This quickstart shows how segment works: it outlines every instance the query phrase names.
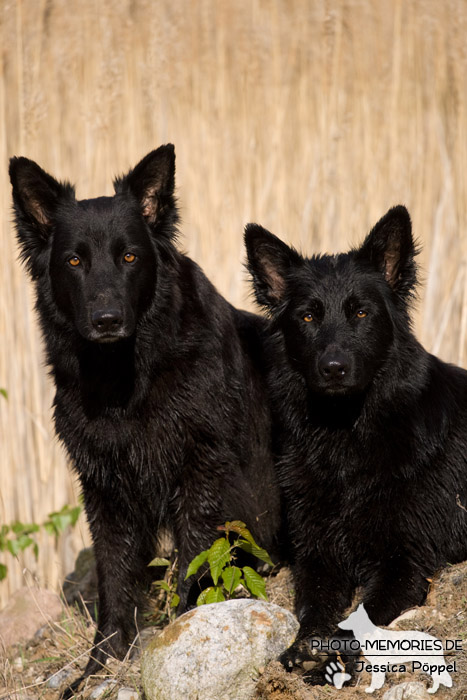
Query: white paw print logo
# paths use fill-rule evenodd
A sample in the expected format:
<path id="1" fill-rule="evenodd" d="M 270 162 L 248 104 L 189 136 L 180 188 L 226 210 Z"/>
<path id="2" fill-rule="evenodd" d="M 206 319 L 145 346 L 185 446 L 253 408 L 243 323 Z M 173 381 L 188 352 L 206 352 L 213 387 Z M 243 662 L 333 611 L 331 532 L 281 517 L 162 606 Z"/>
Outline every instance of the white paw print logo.
<path id="1" fill-rule="evenodd" d="M 341 689 L 346 681 L 351 680 L 351 675 L 345 672 L 344 666 L 339 662 L 332 662 L 326 666 L 326 671 L 325 678 L 329 685 L 333 685 L 337 689 Z"/>

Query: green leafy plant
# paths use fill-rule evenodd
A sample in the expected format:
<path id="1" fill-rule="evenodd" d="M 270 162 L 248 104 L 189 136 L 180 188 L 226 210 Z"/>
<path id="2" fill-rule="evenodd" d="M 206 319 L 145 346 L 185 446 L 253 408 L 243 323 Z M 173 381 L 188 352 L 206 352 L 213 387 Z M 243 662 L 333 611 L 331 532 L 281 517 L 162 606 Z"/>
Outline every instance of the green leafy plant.
<path id="1" fill-rule="evenodd" d="M 188 568 L 185 580 L 196 573 L 206 562 L 209 566 L 209 571 L 214 585 L 208 587 L 202 591 L 197 600 L 197 605 L 219 602 L 236 597 L 236 592 L 240 586 L 254 597 L 267 600 L 264 578 L 250 566 L 239 567 L 235 565 L 235 551 L 239 549 L 249 553 L 270 566 L 274 565 L 267 552 L 256 543 L 252 535 L 244 523 L 240 521 L 233 521 L 217 528 L 224 532 L 224 536 L 217 539 L 208 550 L 204 550 L 193 559 Z"/>
<path id="2" fill-rule="evenodd" d="M 1 395 L 6 399 L 8 399 L 8 394 L 6 389 L 2 388 L 0 388 L 0 395 Z"/>
<path id="3" fill-rule="evenodd" d="M 31 547 L 37 561 L 39 554 L 39 547 L 35 535 L 42 529 L 50 535 L 58 536 L 69 526 L 73 527 L 76 523 L 81 511 L 81 506 L 73 506 L 66 505 L 59 511 L 50 513 L 47 520 L 41 525 L 34 523 L 25 524 L 21 522 L 17 521 L 9 525 L 2 525 L 0 528 L 0 552 L 9 552 L 12 556 L 17 557 L 20 553 Z M 6 578 L 8 572 L 8 568 L 4 563 L 0 562 L 0 581 Z"/>

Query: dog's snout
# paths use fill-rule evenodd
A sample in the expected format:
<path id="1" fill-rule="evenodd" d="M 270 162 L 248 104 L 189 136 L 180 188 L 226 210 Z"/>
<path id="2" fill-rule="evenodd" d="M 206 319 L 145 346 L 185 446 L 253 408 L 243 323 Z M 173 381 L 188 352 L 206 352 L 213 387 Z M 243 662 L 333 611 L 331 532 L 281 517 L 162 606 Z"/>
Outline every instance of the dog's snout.
<path id="1" fill-rule="evenodd" d="M 121 310 L 116 308 L 109 308 L 107 309 L 100 309 L 93 312 L 91 316 L 91 321 L 94 328 L 101 333 L 105 333 L 118 331 L 123 326 L 123 314 Z"/>
<path id="2" fill-rule="evenodd" d="M 336 380 L 344 378 L 348 374 L 350 367 L 348 359 L 342 352 L 336 351 L 324 353 L 319 361 L 319 369 L 320 373 L 325 379 L 332 380 Z"/>

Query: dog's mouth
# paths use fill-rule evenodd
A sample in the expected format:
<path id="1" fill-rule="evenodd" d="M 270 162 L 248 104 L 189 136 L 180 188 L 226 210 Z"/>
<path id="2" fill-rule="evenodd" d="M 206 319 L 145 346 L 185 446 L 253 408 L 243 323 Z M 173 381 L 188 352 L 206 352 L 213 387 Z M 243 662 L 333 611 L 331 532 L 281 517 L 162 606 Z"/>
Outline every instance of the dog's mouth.
<path id="1" fill-rule="evenodd" d="M 127 329 L 121 328 L 115 331 L 100 332 L 94 329 L 85 329 L 85 332 L 81 332 L 81 335 L 88 341 L 94 344 L 99 344 L 103 345 L 110 344 L 114 344 L 127 339 L 132 335 L 132 332 Z"/>
<path id="2" fill-rule="evenodd" d="M 122 339 L 122 335 L 116 336 L 112 335 L 109 335 L 97 338 L 92 341 L 100 344 L 108 344 L 117 342 Z"/>
<path id="3" fill-rule="evenodd" d="M 347 399 L 352 400 L 365 393 L 368 386 L 363 377 L 353 376 L 349 375 L 338 380 L 328 381 L 324 381 L 315 375 L 306 377 L 307 388 L 314 396 L 337 401 Z"/>
<path id="4" fill-rule="evenodd" d="M 92 333 L 87 337 L 91 342 L 99 344 L 108 344 L 117 343 L 130 337 L 131 333 L 127 332 L 126 333 L 123 329 L 117 332 L 101 334 L 96 333 Z"/>
<path id="5" fill-rule="evenodd" d="M 328 395 L 335 396 L 351 394 L 359 390 L 359 387 L 355 383 L 350 381 L 344 382 L 339 382 L 319 383 L 315 388 L 318 392 Z"/>

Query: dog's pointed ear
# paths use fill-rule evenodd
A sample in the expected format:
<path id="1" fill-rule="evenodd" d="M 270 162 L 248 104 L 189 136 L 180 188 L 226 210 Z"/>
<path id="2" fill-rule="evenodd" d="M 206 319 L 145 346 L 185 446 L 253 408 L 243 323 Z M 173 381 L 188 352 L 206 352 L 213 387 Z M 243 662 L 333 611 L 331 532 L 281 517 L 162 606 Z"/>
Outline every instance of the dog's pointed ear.
<path id="1" fill-rule="evenodd" d="M 148 224 L 152 227 L 159 223 L 165 214 L 170 210 L 175 211 L 174 189 L 175 185 L 175 152 L 173 144 L 168 144 L 159 147 L 148 154 L 126 175 L 115 180 L 114 187 L 117 194 L 130 192 L 136 199 L 140 205 L 141 211 Z"/>
<path id="2" fill-rule="evenodd" d="M 74 187 L 68 183 L 60 183 L 31 160 L 23 157 L 14 157 L 10 159 L 9 171 L 12 189 L 15 217 L 18 239 L 21 249 L 21 256 L 28 266 L 33 276 L 38 275 L 37 264 L 41 255 L 48 244 L 53 230 L 54 217 L 59 202 L 67 199 L 71 202 L 75 200 Z"/>
<path id="3" fill-rule="evenodd" d="M 274 309 L 283 301 L 286 290 L 288 273 L 293 265 L 300 265 L 302 259 L 300 255 L 277 237 L 259 225 L 251 223 L 246 225 L 244 238 L 247 252 L 247 267 L 252 277 L 254 290 L 258 303 L 270 309 Z"/>
<path id="4" fill-rule="evenodd" d="M 390 209 L 378 222 L 370 232 L 361 247 L 356 253 L 356 258 L 369 260 L 384 276 L 387 282 L 396 293 L 402 296 L 407 296 L 416 285 L 416 264 L 414 259 L 418 252 L 413 240 L 410 216 L 408 211 L 404 206 L 400 205 Z"/>

